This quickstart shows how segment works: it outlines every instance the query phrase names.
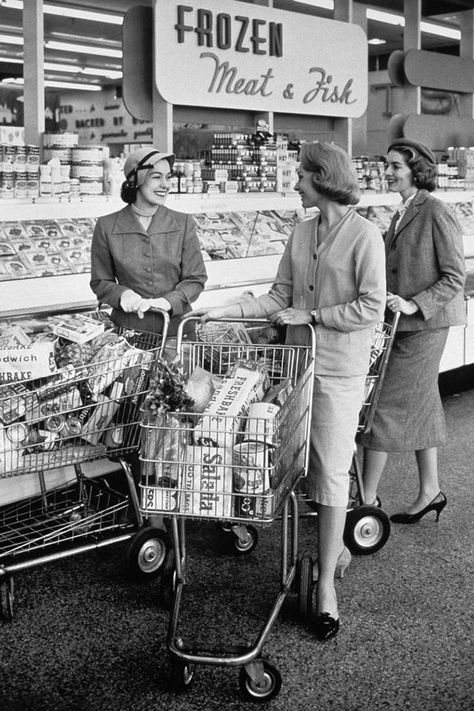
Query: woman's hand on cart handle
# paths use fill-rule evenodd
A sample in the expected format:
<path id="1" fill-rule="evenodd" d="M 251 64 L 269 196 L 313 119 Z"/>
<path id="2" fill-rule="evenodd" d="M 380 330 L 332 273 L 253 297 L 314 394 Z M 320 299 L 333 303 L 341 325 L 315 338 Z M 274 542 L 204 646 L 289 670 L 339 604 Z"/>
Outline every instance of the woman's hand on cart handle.
<path id="1" fill-rule="evenodd" d="M 143 318 L 145 312 L 151 309 L 160 309 L 164 311 L 168 311 L 172 308 L 170 304 L 165 298 L 145 299 L 132 290 L 126 290 L 121 296 L 120 301 L 120 305 L 124 312 L 128 313 L 135 312 L 139 318 Z"/>
<path id="2" fill-rule="evenodd" d="M 269 317 L 270 321 L 282 326 L 287 325 L 302 325 L 312 323 L 312 319 L 311 310 L 305 309 L 298 309 L 293 307 L 289 307 L 273 314 Z"/>
<path id="3" fill-rule="evenodd" d="M 211 320 L 217 320 L 227 318 L 241 318 L 243 314 L 240 304 L 228 304 L 228 305 L 212 307 L 203 307 L 193 310 L 190 315 L 194 317 L 200 317 L 201 322 L 205 322 Z"/>
<path id="4" fill-rule="evenodd" d="M 411 315 L 417 312 L 419 308 L 416 303 L 412 300 L 404 300 L 401 296 L 394 294 L 390 292 L 387 292 L 387 307 L 394 313 L 398 311 L 406 315 Z"/>

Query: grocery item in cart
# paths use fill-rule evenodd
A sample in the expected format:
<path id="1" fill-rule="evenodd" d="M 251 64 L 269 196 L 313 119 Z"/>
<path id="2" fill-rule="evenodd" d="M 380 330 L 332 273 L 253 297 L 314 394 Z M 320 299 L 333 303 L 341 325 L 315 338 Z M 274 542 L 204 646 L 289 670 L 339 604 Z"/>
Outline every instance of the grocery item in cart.
<path id="1" fill-rule="evenodd" d="M 214 393 L 207 407 L 195 427 L 194 436 L 197 444 L 211 443 L 215 446 L 232 448 L 241 425 L 243 416 L 247 414 L 249 406 L 254 402 L 263 398 L 264 393 L 268 388 L 268 374 L 266 365 L 262 362 L 255 362 L 237 361 L 228 372 L 223 381 Z"/>
<path id="2" fill-rule="evenodd" d="M 235 445 L 233 451 L 233 488 L 235 492 L 247 494 L 262 494 L 268 492 L 271 484 L 270 479 L 271 456 L 272 448 L 262 442 L 244 441 Z"/>
<path id="3" fill-rule="evenodd" d="M 179 503 L 179 512 L 204 517 L 208 516 L 215 517 L 229 518 L 232 514 L 232 452 L 225 448 L 205 445 L 196 445 L 186 448 L 186 460 L 182 467 L 180 487 L 181 491 Z"/>

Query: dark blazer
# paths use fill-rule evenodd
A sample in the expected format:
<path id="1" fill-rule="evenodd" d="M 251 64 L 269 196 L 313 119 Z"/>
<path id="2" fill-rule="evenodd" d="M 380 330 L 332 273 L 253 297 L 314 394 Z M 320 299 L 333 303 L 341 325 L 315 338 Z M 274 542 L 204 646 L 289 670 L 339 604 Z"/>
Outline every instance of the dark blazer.
<path id="1" fill-rule="evenodd" d="M 430 330 L 467 323 L 464 295 L 465 273 L 465 262 L 461 227 L 451 207 L 425 190 L 419 190 L 412 200 L 395 231 L 395 215 L 385 237 L 387 280 L 387 290 L 417 304 L 420 310 L 411 316 L 401 315 L 398 331 Z"/>

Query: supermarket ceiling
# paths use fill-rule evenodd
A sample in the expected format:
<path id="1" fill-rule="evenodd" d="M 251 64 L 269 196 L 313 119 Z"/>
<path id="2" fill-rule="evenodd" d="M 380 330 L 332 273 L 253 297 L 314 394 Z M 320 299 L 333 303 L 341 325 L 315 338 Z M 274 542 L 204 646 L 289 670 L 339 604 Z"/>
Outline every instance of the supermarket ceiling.
<path id="1" fill-rule="evenodd" d="M 121 49 L 122 33 L 121 20 L 126 11 L 134 5 L 153 6 L 152 0 L 43 0 L 45 84 L 52 91 L 56 83 L 73 83 L 79 87 L 120 85 L 122 72 Z M 403 14 L 404 0 L 373 0 L 359 3 L 367 11 L 370 69 L 385 69 L 390 52 L 403 48 L 403 28 L 397 21 Z M 422 0 L 422 20 L 432 29 L 422 32 L 422 49 L 457 54 L 459 46 L 459 13 L 474 8 L 474 0 Z M 0 0 L 0 81 L 21 83 L 23 75 L 23 21 L 21 0 Z M 293 11 L 330 18 L 333 11 L 316 6 L 330 4 L 330 0 L 273 0 L 273 8 Z M 266 0 L 240 0 L 254 4 L 267 5 Z M 87 11 L 97 14 L 87 16 Z"/>

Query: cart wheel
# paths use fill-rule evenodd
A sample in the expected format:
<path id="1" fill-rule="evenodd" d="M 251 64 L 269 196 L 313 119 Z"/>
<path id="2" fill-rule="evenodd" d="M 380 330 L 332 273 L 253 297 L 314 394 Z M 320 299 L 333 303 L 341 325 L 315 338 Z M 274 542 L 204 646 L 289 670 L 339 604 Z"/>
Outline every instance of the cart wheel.
<path id="1" fill-rule="evenodd" d="M 0 583 L 0 593 L 1 615 L 4 622 L 11 622 L 13 618 L 14 590 L 14 583 L 13 578 L 8 577 Z"/>
<path id="2" fill-rule="evenodd" d="M 161 593 L 161 598 L 163 606 L 167 609 L 171 608 L 176 587 L 176 579 L 175 558 L 173 548 L 167 551 L 162 570 L 161 587 L 160 591 Z"/>
<path id="3" fill-rule="evenodd" d="M 384 546 L 390 535 L 390 521 L 387 515 L 379 507 L 368 505 L 364 505 L 348 511 L 347 513 L 344 534 L 344 542 L 352 554 L 367 555 L 373 553 L 379 550 Z"/>
<path id="4" fill-rule="evenodd" d="M 236 552 L 240 554 L 246 554 L 254 550 L 258 543 L 258 531 L 254 526 L 248 525 L 239 525 L 233 527 L 232 532 L 234 535 L 234 547 Z"/>
<path id="5" fill-rule="evenodd" d="M 192 683 L 195 671 L 195 665 L 190 664 L 178 659 L 171 658 L 170 685 L 171 689 L 176 692 L 185 691 Z"/>
<path id="6" fill-rule="evenodd" d="M 128 549 L 127 558 L 128 569 L 133 576 L 144 579 L 153 577 L 160 572 L 170 545 L 168 534 L 162 529 L 148 527 L 141 530 L 134 536 Z"/>
<path id="7" fill-rule="evenodd" d="M 308 555 L 304 555 L 299 559 L 296 574 L 297 580 L 298 610 L 301 616 L 305 618 L 310 618 L 312 611 L 313 585 L 313 558 Z"/>
<path id="8" fill-rule="evenodd" d="M 269 660 L 262 660 L 263 666 L 263 681 L 259 684 L 253 679 L 245 667 L 241 667 L 239 678 L 239 685 L 242 696 L 246 700 L 258 703 L 262 703 L 274 698 L 279 694 L 281 688 L 282 682 L 281 674 L 275 664 Z"/>

